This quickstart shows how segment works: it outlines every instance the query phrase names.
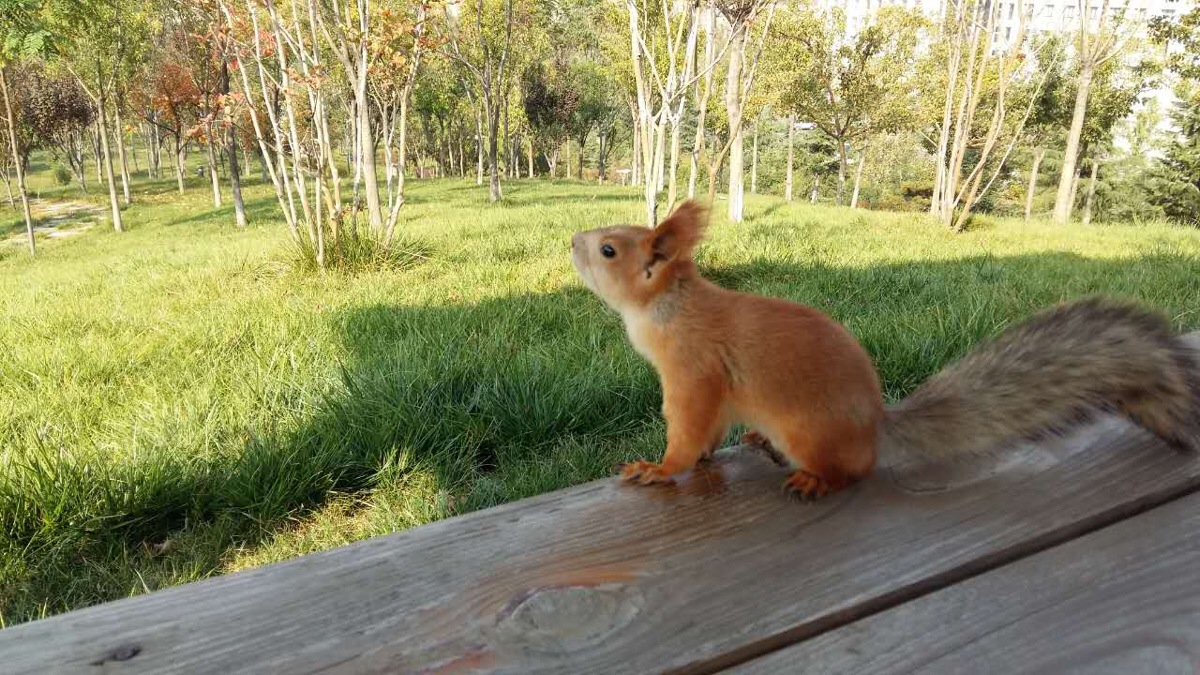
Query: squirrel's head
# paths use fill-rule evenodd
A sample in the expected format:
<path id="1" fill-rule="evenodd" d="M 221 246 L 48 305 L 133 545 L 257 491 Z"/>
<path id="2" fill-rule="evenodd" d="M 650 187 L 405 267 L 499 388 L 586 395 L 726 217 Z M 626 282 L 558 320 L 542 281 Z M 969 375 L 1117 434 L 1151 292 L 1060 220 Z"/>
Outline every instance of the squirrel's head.
<path id="1" fill-rule="evenodd" d="M 666 290 L 678 276 L 694 272 L 693 251 L 703 237 L 706 220 L 703 207 L 690 200 L 682 203 L 655 228 L 627 226 L 595 229 L 576 233 L 572 240 L 573 263 L 585 285 L 611 307 L 619 311 L 637 308 L 645 305 Z"/>

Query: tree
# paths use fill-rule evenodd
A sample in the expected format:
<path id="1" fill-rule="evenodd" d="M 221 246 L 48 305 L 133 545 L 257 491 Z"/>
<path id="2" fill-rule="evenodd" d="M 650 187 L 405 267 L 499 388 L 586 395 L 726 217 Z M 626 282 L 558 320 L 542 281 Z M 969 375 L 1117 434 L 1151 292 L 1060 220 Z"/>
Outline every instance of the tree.
<path id="1" fill-rule="evenodd" d="M 381 55 L 385 62 L 395 56 L 405 60 L 406 48 L 392 44 L 406 31 L 387 24 L 387 20 L 397 16 L 390 13 L 383 17 L 387 30 L 372 32 L 372 22 L 379 22 L 370 9 L 369 0 L 356 0 L 352 3 L 331 2 L 314 9 L 310 0 L 310 15 L 315 15 L 322 34 L 343 69 L 346 80 L 352 85 L 354 114 L 352 118 L 356 149 L 356 189 L 360 176 L 366 199 L 369 226 L 374 230 L 392 232 L 394 217 L 389 214 L 386 226 L 376 172 L 376 156 L 377 136 L 375 132 L 369 88 L 370 77 L 379 75 L 378 62 Z M 426 2 L 418 0 L 417 19 L 414 23 L 416 30 L 423 30 Z M 409 49 L 416 49 L 418 56 L 413 62 L 419 63 L 420 35 Z M 372 42 L 373 35 L 383 35 L 385 40 Z M 400 201 L 396 200 L 392 205 L 398 213 Z M 376 68 L 372 69 L 372 59 L 376 60 Z M 314 53 L 313 63 L 320 58 Z M 411 64 L 401 63 L 402 68 Z"/>
<path id="2" fill-rule="evenodd" d="M 293 5 L 293 22 L 285 22 L 274 3 L 268 0 L 263 8 L 247 2 L 245 14 L 235 14 L 231 6 L 222 1 L 219 6 L 226 25 L 227 45 L 232 51 L 242 90 L 230 99 L 249 115 L 260 154 L 293 241 L 312 252 L 318 268 L 324 270 L 327 263 L 327 230 L 336 252 L 343 232 L 341 221 L 346 217 L 340 195 L 337 161 L 332 152 L 325 95 L 326 79 L 317 38 L 319 21 L 315 1 L 309 1 L 302 25 L 300 9 Z M 298 123 L 296 107 L 306 105 L 312 120 L 306 124 Z M 266 120 L 259 114 L 260 109 L 266 112 Z"/>
<path id="3" fill-rule="evenodd" d="M 444 15 L 443 34 L 445 45 L 443 53 L 462 68 L 476 94 L 487 136 L 486 160 L 488 165 L 490 201 L 495 202 L 502 198 L 500 180 L 499 149 L 500 117 L 504 101 L 509 90 L 510 70 L 509 66 L 514 18 L 514 0 L 477 0 L 474 4 L 448 4 Z"/>
<path id="4" fill-rule="evenodd" d="M 412 95 L 424 54 L 433 44 L 428 33 L 427 17 L 431 2 L 427 0 L 416 0 L 406 3 L 406 10 L 398 11 L 388 8 L 381 11 L 374 23 L 375 31 L 370 43 L 370 84 L 372 97 L 380 118 L 387 169 L 387 187 L 388 213 L 384 238 L 385 245 L 389 245 L 393 239 L 399 211 L 403 204 L 408 150 L 408 121 Z"/>
<path id="5" fill-rule="evenodd" d="M 578 168 L 577 177 L 582 180 L 585 161 L 585 148 L 589 137 L 594 130 L 598 132 L 599 152 L 607 159 L 607 144 L 610 139 L 612 126 L 621 111 L 611 82 L 602 71 L 599 65 L 591 62 L 580 62 L 573 66 L 569 75 L 574 84 L 573 88 L 576 93 L 577 101 L 572 112 L 568 117 L 566 125 L 570 134 L 579 144 Z M 603 162 L 598 157 L 598 169 Z"/>
<path id="6" fill-rule="evenodd" d="M 1156 41 L 1167 48 L 1167 68 L 1177 78 L 1176 91 L 1177 100 L 1172 117 L 1178 129 L 1161 159 L 1151 172 L 1149 183 L 1151 202 L 1161 208 L 1166 216 L 1174 220 L 1196 224 L 1200 223 L 1200 9 L 1194 9 L 1176 22 L 1160 20 L 1151 23 L 1151 34 Z"/>
<path id="7" fill-rule="evenodd" d="M 572 130 L 571 122 L 578 112 L 579 95 L 570 76 L 567 66 L 556 59 L 548 70 L 543 62 L 534 62 L 527 67 L 521 77 L 521 92 L 525 116 L 528 121 L 531 131 L 546 159 L 551 177 L 555 177 L 559 149 Z"/>
<path id="8" fill-rule="evenodd" d="M 68 0 L 47 0 L 46 15 L 54 33 L 62 37 L 57 60 L 72 73 L 97 110 L 97 133 L 100 149 L 99 157 L 109 195 L 111 217 L 115 231 L 124 232 L 124 226 L 117 194 L 117 183 L 110 146 L 111 128 L 109 111 L 115 102 L 118 78 L 129 72 L 126 66 L 129 53 L 147 40 L 148 7 L 126 6 L 112 0 L 84 3 Z"/>
<path id="9" fill-rule="evenodd" d="M 1063 162 L 1056 194 L 1053 218 L 1056 223 L 1064 224 L 1068 221 L 1073 204 L 1075 175 L 1084 123 L 1088 106 L 1088 99 L 1094 78 L 1099 68 L 1122 53 L 1128 38 L 1120 30 L 1124 11 L 1110 11 L 1110 0 L 1102 0 L 1098 15 L 1090 0 L 1078 0 L 1079 27 L 1075 47 L 1078 68 L 1075 80 L 1076 93 L 1070 126 L 1067 135 Z"/>
<path id="10" fill-rule="evenodd" d="M 65 161 L 85 194 L 87 188 L 84 167 L 84 138 L 96 115 L 91 102 L 73 78 L 47 74 L 44 68 L 30 70 L 27 76 L 29 81 L 23 86 L 24 92 L 21 114 L 32 135 L 46 145 L 56 157 Z"/>
<path id="11" fill-rule="evenodd" d="M 777 7 L 776 3 L 759 0 L 716 0 L 714 4 L 730 24 L 730 43 L 725 85 L 725 99 L 728 130 L 726 143 L 710 162 L 709 187 L 709 202 L 715 198 L 715 181 L 726 155 L 729 159 L 728 217 L 736 223 L 743 220 L 744 194 L 743 120 L 746 104 L 752 93 L 759 62 Z M 761 25 L 756 45 L 752 30 Z"/>
<path id="12" fill-rule="evenodd" d="M 898 130 L 911 118 L 909 75 L 913 72 L 914 58 L 923 19 L 919 13 L 896 7 L 883 7 L 877 14 L 872 23 L 852 37 L 846 37 L 845 17 L 840 9 L 802 14 L 778 30 L 786 45 L 780 56 L 794 65 L 794 77 L 786 83 L 783 104 L 803 121 L 810 122 L 836 142 L 839 164 L 836 202 L 843 203 L 850 148 L 875 134 Z"/>
<path id="13" fill-rule="evenodd" d="M 153 110 L 154 115 L 147 117 L 173 140 L 174 149 L 177 189 L 180 194 L 184 194 L 186 163 L 193 130 L 197 127 L 201 114 L 201 93 L 193 78 L 191 70 L 179 59 L 174 58 L 170 51 L 159 55 L 160 60 L 150 81 L 147 93 L 149 97 L 147 109 Z"/>
<path id="14" fill-rule="evenodd" d="M 40 15 L 41 6 L 34 0 L 4 0 L 0 5 L 0 37 L 4 41 L 0 45 L 0 93 L 3 97 L 8 139 L 16 175 L 28 240 L 28 249 L 31 256 L 36 255 L 36 242 L 25 182 L 24 163 L 18 148 L 18 136 L 16 128 L 16 117 L 9 89 L 8 75 L 12 65 L 18 61 L 49 52 L 51 47 L 51 34 L 42 21 Z"/>
<path id="15" fill-rule="evenodd" d="M 1145 89 L 1149 86 L 1156 67 L 1150 64 L 1140 64 L 1133 67 L 1119 68 L 1115 61 L 1109 61 L 1098 69 L 1093 78 L 1084 124 L 1080 137 L 1080 158 L 1087 158 L 1089 177 L 1083 203 L 1082 220 L 1085 225 L 1091 222 L 1100 169 L 1112 144 L 1114 133 L 1119 122 L 1129 117 L 1135 104 Z M 1072 206 L 1077 201 L 1072 193 Z"/>
<path id="16" fill-rule="evenodd" d="M 1049 145 L 1062 137 L 1062 131 L 1067 121 L 1064 117 L 1066 106 L 1068 83 L 1068 76 L 1064 69 L 1066 59 L 1065 46 L 1057 35 L 1044 39 L 1035 50 L 1038 68 L 1045 74 L 1044 82 L 1034 97 L 1032 112 L 1025 128 L 1025 136 L 1031 150 L 1031 162 L 1025 197 L 1024 217 L 1027 222 L 1031 219 L 1040 169 Z"/>
<path id="17" fill-rule="evenodd" d="M 1023 114 L 1014 122 L 1009 119 L 1010 91 L 1022 73 L 1020 66 L 1025 60 L 1025 31 L 1029 17 L 1023 2 L 1018 1 L 1015 10 L 1018 20 L 1017 30 L 1006 48 L 995 44 L 999 5 L 980 1 L 958 3 L 944 25 L 941 43 L 930 55 L 925 64 L 947 65 L 944 69 L 937 68 L 945 78 L 943 93 L 938 97 L 942 102 L 942 114 L 935 157 L 936 169 L 930 212 L 952 231 L 963 231 L 976 204 L 1003 172 L 1006 162 L 1032 112 L 1037 92 L 1047 78 L 1045 73 L 1033 75 L 1036 81 Z M 991 177 L 985 180 L 993 155 L 1008 136 L 1007 148 L 993 164 Z M 933 87 L 942 87 L 940 78 Z"/>
<path id="18" fill-rule="evenodd" d="M 676 162 L 680 120 L 687 91 L 693 78 L 692 67 L 697 35 L 697 6 L 693 3 L 662 4 L 661 8 L 632 0 L 626 0 L 631 71 L 635 92 L 630 104 L 635 126 L 635 149 L 640 165 L 644 194 L 647 225 L 654 226 L 657 222 L 657 202 L 665 179 L 669 178 L 672 200 L 675 192 L 675 166 L 673 162 L 668 176 L 665 166 L 668 134 L 672 135 L 672 152 Z"/>

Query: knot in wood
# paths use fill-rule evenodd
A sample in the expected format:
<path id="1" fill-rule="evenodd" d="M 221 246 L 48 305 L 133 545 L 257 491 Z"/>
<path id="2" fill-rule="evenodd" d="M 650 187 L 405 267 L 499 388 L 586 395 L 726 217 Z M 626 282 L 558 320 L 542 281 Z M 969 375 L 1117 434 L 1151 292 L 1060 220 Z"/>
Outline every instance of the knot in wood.
<path id="1" fill-rule="evenodd" d="M 500 618 L 499 626 L 506 638 L 524 647 L 544 652 L 559 653 L 572 652 L 600 642 L 610 635 L 628 625 L 641 613 L 645 605 L 643 597 L 636 587 L 615 583 L 594 585 L 551 586 L 535 589 L 518 598 Z"/>

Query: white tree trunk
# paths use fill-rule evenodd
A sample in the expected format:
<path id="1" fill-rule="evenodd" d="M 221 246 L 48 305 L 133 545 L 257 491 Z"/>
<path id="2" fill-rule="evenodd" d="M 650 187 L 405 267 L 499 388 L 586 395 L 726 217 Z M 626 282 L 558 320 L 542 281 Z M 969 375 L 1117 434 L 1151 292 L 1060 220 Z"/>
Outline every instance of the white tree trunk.
<path id="1" fill-rule="evenodd" d="M 741 121 L 743 64 L 745 53 L 747 32 L 744 24 L 740 24 L 729 48 L 730 53 L 725 90 L 727 118 L 730 122 L 731 143 L 729 152 L 728 203 L 727 215 L 732 222 L 739 222 L 743 221 L 744 177 L 743 131 L 740 123 L 735 125 L 734 120 Z"/>
<path id="2" fill-rule="evenodd" d="M 123 222 L 117 195 L 116 180 L 112 164 L 108 137 L 107 104 L 102 89 L 99 94 L 99 103 L 98 107 L 102 162 L 109 193 L 111 215 L 115 231 L 124 232 Z"/>
<path id="3" fill-rule="evenodd" d="M 754 120 L 752 147 L 751 178 L 751 194 L 758 194 L 757 186 L 759 146 L 759 130 L 760 122 L 758 117 Z"/>
<path id="4" fill-rule="evenodd" d="M 477 149 L 477 159 L 476 186 L 483 186 L 484 164 L 484 141 L 482 123 L 482 112 L 476 109 L 476 127 Z"/>
<path id="5" fill-rule="evenodd" d="M 3 91 L 10 148 L 17 178 L 18 189 L 22 204 L 23 216 L 25 221 L 28 241 L 28 249 L 31 256 L 36 255 L 36 242 L 31 213 L 25 183 L 24 171 L 17 144 L 15 126 L 15 116 L 10 100 L 6 74 L 8 67 L 0 67 L 0 87 Z M 12 203 L 12 196 L 10 191 L 8 200 Z"/>
<path id="6" fill-rule="evenodd" d="M 221 208 L 222 202 L 218 172 L 218 162 L 214 129 L 210 129 L 207 141 L 207 160 L 209 171 L 213 202 L 214 208 Z"/>
<path id="7" fill-rule="evenodd" d="M 793 201 L 794 161 L 795 116 L 793 115 L 788 118 L 788 137 L 787 160 L 785 184 L 785 200 L 789 202 Z"/>
<path id="8" fill-rule="evenodd" d="M 860 153 L 858 164 L 856 171 L 850 206 L 852 208 L 857 208 L 863 171 L 866 162 L 867 154 L 866 145 Z"/>
<path id="9" fill-rule="evenodd" d="M 1039 171 L 1040 165 L 1046 153 L 1045 149 L 1040 148 L 1035 151 L 1034 160 L 1030 170 L 1030 175 L 1027 190 L 1024 215 L 1026 223 L 1030 221 L 1032 216 L 1033 204 L 1036 192 Z"/>
<path id="10" fill-rule="evenodd" d="M 1074 191 L 1071 184 L 1075 180 L 1079 148 L 1086 111 L 1088 98 L 1093 75 L 1089 64 L 1085 63 L 1077 77 L 1077 93 L 1065 148 L 1062 169 L 1060 175 L 1053 215 L 1054 222 L 1058 224 L 1066 224 L 1070 217 L 1073 206 Z"/>
<path id="11" fill-rule="evenodd" d="M 1082 222 L 1085 226 L 1090 225 L 1092 219 L 1094 200 L 1096 192 L 1098 179 L 1098 168 L 1100 163 L 1097 159 L 1093 158 L 1090 163 L 1090 174 L 1087 191 L 1083 208 L 1082 218 Z"/>
<path id="12" fill-rule="evenodd" d="M 123 200 L 126 205 L 131 204 L 130 178 L 128 167 L 127 156 L 124 140 L 124 131 L 120 109 L 121 105 L 119 98 L 114 106 L 115 137 L 117 144 L 121 178 Z"/>

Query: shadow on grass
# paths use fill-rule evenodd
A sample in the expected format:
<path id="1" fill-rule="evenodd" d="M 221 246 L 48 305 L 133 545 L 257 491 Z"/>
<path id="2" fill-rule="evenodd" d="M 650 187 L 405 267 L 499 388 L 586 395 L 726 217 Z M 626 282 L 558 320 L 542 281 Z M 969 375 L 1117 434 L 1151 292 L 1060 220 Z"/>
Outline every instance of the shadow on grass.
<path id="1" fill-rule="evenodd" d="M 419 307 L 376 305 L 351 308 L 335 319 L 347 351 L 339 382 L 316 407 L 278 425 L 286 431 L 256 435 L 230 431 L 230 439 L 242 436 L 240 452 L 214 460 L 174 459 L 161 466 L 84 467 L 51 452 L 44 457 L 58 482 L 85 493 L 64 512 L 62 500 L 26 506 L 5 516 L 12 548 L 23 551 L 21 579 L 0 597 L 9 624 L 32 618 L 43 604 L 55 612 L 129 594 L 132 575 L 147 588 L 172 581 L 174 570 L 193 569 L 197 577 L 212 574 L 238 547 L 253 547 L 297 516 L 337 495 L 368 490 L 396 477 L 396 466 L 428 473 L 455 500 L 451 512 L 467 511 L 602 476 L 623 454 L 659 446 L 658 387 L 652 371 L 627 346 L 619 321 L 583 289 L 572 286 L 552 293 L 513 295 L 475 304 Z M 1139 298 L 1197 321 L 1197 298 L 1180 280 L 1190 278 L 1197 261 L 1181 256 L 1152 256 L 1127 260 L 1091 260 L 1063 252 L 1002 258 L 982 257 L 859 268 L 839 268 L 765 260 L 735 266 L 705 266 L 706 275 L 727 287 L 789 298 L 815 305 L 847 323 L 874 356 L 890 398 L 897 398 L 982 338 L 1058 300 L 1101 292 Z M 185 526 L 210 532 L 207 547 L 143 555 L 144 543 L 170 540 Z M 48 540 L 47 522 L 77 529 Z M 568 445 L 574 454 L 555 452 Z"/>
<path id="2" fill-rule="evenodd" d="M 168 226 L 178 226 L 203 223 L 219 223 L 232 225 L 235 220 L 234 208 L 231 200 L 226 199 L 221 208 L 213 208 L 209 205 L 199 210 L 191 216 L 175 219 L 164 224 Z M 266 221 L 277 221 L 281 218 L 277 201 L 272 195 L 244 201 L 248 223 L 254 224 Z"/>

